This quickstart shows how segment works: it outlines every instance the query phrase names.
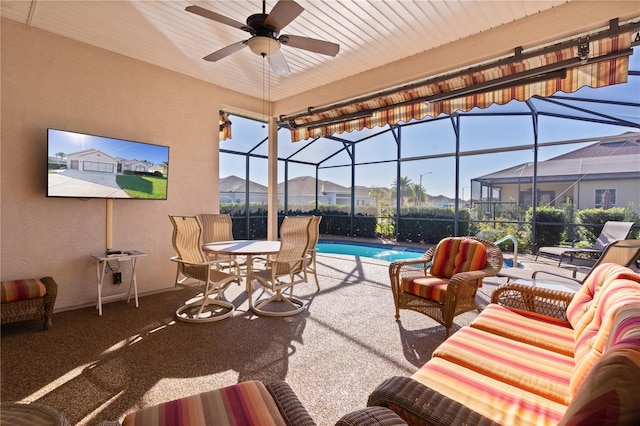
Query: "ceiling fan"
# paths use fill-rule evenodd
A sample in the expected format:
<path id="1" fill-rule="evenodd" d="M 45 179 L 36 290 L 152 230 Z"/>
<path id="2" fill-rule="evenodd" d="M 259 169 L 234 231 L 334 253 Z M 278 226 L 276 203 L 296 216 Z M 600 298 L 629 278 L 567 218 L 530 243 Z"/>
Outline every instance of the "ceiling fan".
<path id="1" fill-rule="evenodd" d="M 334 57 L 339 52 L 340 46 L 337 44 L 317 39 L 293 35 L 279 35 L 280 31 L 305 10 L 296 1 L 288 0 L 279 0 L 268 15 L 266 12 L 266 0 L 262 0 L 262 13 L 254 14 L 248 17 L 245 24 L 198 6 L 188 6 L 185 10 L 220 23 L 234 27 L 252 34 L 249 39 L 240 41 L 225 47 L 204 57 L 205 60 L 215 62 L 247 46 L 256 54 L 267 57 L 274 73 L 280 75 L 289 72 L 289 68 L 285 59 L 280 50 L 281 45 L 292 47 Z"/>

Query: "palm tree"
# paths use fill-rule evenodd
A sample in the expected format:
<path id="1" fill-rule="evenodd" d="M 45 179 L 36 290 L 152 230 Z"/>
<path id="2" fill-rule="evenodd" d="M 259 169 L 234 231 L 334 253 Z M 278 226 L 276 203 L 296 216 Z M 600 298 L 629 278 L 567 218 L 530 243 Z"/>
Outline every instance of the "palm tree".
<path id="1" fill-rule="evenodd" d="M 417 206 L 421 205 L 423 202 L 427 200 L 427 195 L 423 187 L 419 184 L 413 184 L 411 185 L 414 195 L 414 200 L 415 204 L 413 205 Z"/>
<path id="2" fill-rule="evenodd" d="M 398 189 L 400 190 L 401 204 L 404 205 L 406 199 L 412 199 L 415 195 L 411 183 L 412 183 L 411 179 L 405 176 L 406 177 L 401 177 L 399 182 L 395 178 L 392 184 L 391 191 L 392 204 L 396 198 Z"/>
<path id="3" fill-rule="evenodd" d="M 369 191 L 369 197 L 374 201 L 379 215 L 380 211 L 380 204 L 384 198 L 386 194 L 386 192 L 384 188 L 378 187 L 372 187 Z"/>

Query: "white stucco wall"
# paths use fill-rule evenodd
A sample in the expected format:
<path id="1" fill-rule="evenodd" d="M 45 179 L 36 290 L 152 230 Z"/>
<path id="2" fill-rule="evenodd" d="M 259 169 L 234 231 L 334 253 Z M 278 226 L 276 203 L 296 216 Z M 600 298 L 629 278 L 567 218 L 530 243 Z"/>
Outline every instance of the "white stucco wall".
<path id="1" fill-rule="evenodd" d="M 46 197 L 47 127 L 169 145 L 171 169 L 167 201 L 113 200 L 113 248 L 138 249 L 150 254 L 138 262 L 138 285 L 141 293 L 170 288 L 174 285 L 175 265 L 168 259 L 174 254 L 171 242 L 172 228 L 168 214 L 193 214 L 218 211 L 218 187 L 217 112 L 221 103 L 233 104 L 239 96 L 198 80 L 116 54 L 3 19 L 1 29 L 1 210 L 1 280 L 51 275 L 60 284 L 56 310 L 94 304 L 96 296 L 96 269 L 90 253 L 104 253 L 106 246 L 106 201 L 101 199 L 67 199 Z M 121 292 L 108 278 L 104 294 Z M 121 268 L 124 282 L 128 282 L 130 269 L 127 261 Z"/>

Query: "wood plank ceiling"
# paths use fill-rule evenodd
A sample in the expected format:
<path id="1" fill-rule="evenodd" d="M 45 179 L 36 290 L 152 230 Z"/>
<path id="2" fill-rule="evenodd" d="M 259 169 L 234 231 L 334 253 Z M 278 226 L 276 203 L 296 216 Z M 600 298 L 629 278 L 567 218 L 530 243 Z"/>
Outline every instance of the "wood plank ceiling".
<path id="1" fill-rule="evenodd" d="M 274 101 L 291 97 L 304 92 L 428 50 L 535 14 L 568 2 L 564 0 L 489 1 L 485 0 L 379 0 L 373 1 L 295 0 L 305 9 L 282 33 L 317 38 L 340 44 L 340 53 L 333 58 L 285 46 L 282 49 L 291 71 L 279 77 L 268 72 L 268 65 L 246 48 L 217 62 L 204 62 L 203 57 L 223 47 L 248 38 L 248 34 L 238 29 L 186 12 L 185 7 L 195 4 L 243 23 L 249 15 L 263 11 L 261 1 L 103 1 L 94 0 L 74 1 L 4 1 L 0 4 L 2 17 L 162 67 L 246 94 L 260 97 L 263 92 L 263 75 L 270 79 L 270 99 Z M 277 0 L 266 1 L 267 14 L 274 6 Z"/>

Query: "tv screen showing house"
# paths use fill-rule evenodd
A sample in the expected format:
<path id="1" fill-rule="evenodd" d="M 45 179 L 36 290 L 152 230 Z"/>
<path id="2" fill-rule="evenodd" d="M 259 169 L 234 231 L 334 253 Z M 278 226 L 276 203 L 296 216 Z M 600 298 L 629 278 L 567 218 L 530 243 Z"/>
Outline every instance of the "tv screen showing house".
<path id="1" fill-rule="evenodd" d="M 164 146 L 48 128 L 47 147 L 48 151 L 47 166 L 48 178 L 47 197 L 100 198 L 162 200 L 167 199 L 169 154 L 169 147 Z"/>

